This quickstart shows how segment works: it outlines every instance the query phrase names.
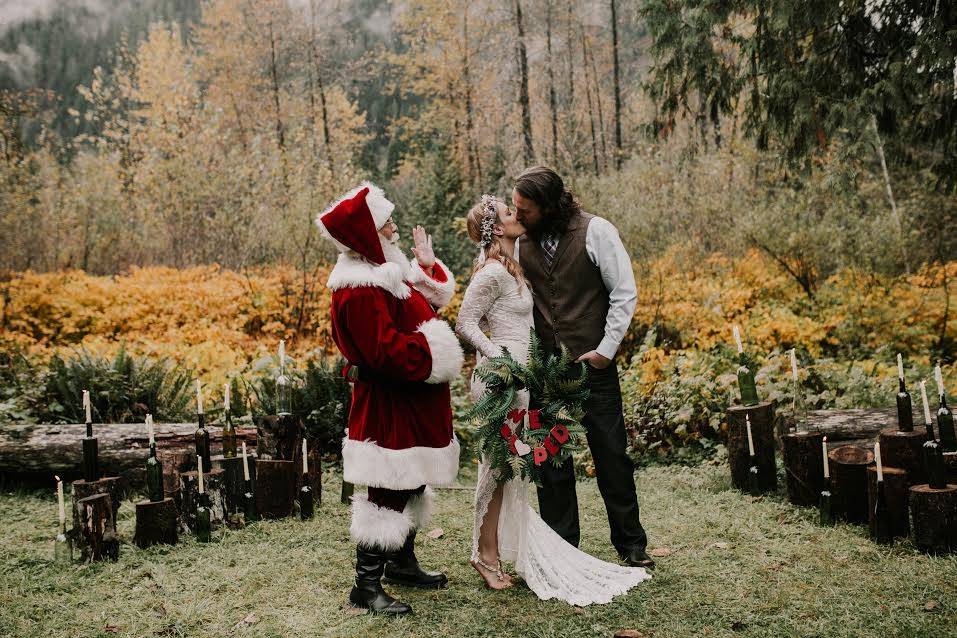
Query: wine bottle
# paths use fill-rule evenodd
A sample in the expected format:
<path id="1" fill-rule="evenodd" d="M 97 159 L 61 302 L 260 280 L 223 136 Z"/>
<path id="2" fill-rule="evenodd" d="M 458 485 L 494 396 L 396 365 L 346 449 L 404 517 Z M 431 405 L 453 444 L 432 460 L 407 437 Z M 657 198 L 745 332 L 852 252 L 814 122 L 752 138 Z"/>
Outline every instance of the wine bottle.
<path id="1" fill-rule="evenodd" d="M 83 403 L 85 414 L 86 435 L 82 442 L 83 460 L 84 480 L 87 482 L 93 482 L 99 479 L 98 456 L 98 440 L 93 436 L 91 412 L 91 402 L 88 390 L 83 390 Z"/>
<path id="2" fill-rule="evenodd" d="M 196 513 L 196 534 L 198 542 L 211 542 L 211 521 L 210 502 L 206 493 L 201 493 L 198 497 Z"/>
<path id="3" fill-rule="evenodd" d="M 227 382 L 225 386 L 224 397 L 225 420 L 222 433 L 223 441 L 223 456 L 226 458 L 235 458 L 236 454 L 236 431 L 231 420 L 230 399 L 230 386 Z"/>
<path id="4" fill-rule="evenodd" d="M 73 562 L 73 550 L 72 541 L 68 536 L 66 530 L 65 501 L 64 503 L 63 484 L 58 476 L 56 478 L 57 484 L 59 515 L 59 532 L 56 536 L 54 542 L 54 562 L 59 565 L 67 565 Z"/>
<path id="5" fill-rule="evenodd" d="M 341 503 L 346 504 L 350 504 L 354 491 L 354 484 L 347 481 L 343 478 L 342 482 L 340 499 Z"/>
<path id="6" fill-rule="evenodd" d="M 146 462 L 146 480 L 147 496 L 150 501 L 155 502 L 162 501 L 165 496 L 164 492 L 162 464 L 156 455 L 156 448 L 153 419 L 151 414 L 147 414 L 146 421 L 148 427 L 150 452 Z"/>
<path id="7" fill-rule="evenodd" d="M 314 511 L 313 496 L 308 471 L 308 458 L 307 441 L 303 437 L 302 446 L 302 486 L 298 495 L 298 500 L 300 508 L 300 515 L 302 520 L 307 520 L 312 518 Z"/>
<path id="8" fill-rule="evenodd" d="M 830 480 L 828 478 L 820 495 L 819 505 L 820 525 L 829 526 L 835 524 Z"/>
<path id="9" fill-rule="evenodd" d="M 900 431 L 907 432 L 913 431 L 913 409 L 911 396 L 906 389 L 902 356 L 899 352 L 897 355 L 897 362 L 899 385 L 899 391 L 896 397 L 898 427 Z"/>
<path id="10" fill-rule="evenodd" d="M 749 494 L 753 496 L 759 496 L 761 493 L 759 468 L 755 465 L 752 464 L 749 468 L 748 481 Z"/>
<path id="11" fill-rule="evenodd" d="M 954 415 L 947 405 L 946 398 L 941 369 L 938 364 L 935 368 L 935 378 L 937 383 L 939 396 L 939 408 L 937 412 L 937 429 L 940 439 L 940 445 L 943 451 L 957 451 L 957 434 L 955 434 Z"/>
<path id="12" fill-rule="evenodd" d="M 875 502 L 873 539 L 880 544 L 891 544 L 893 541 L 890 524 L 890 520 L 883 479 L 876 482 L 876 493 Z"/>
<path id="13" fill-rule="evenodd" d="M 257 519 L 257 512 L 254 493 L 250 476 L 245 440 L 242 444 L 242 453 L 244 480 L 244 491 L 242 497 L 242 506 L 244 521 L 248 523 Z"/>
<path id="14" fill-rule="evenodd" d="M 205 424 L 205 415 L 202 411 L 197 414 L 198 423 L 198 427 L 195 433 L 195 445 L 197 458 L 202 458 L 203 466 L 211 469 L 210 436 Z"/>
<path id="15" fill-rule="evenodd" d="M 937 489 L 943 489 L 947 487 L 947 481 L 946 470 L 944 465 L 941 447 L 936 440 L 930 439 L 923 444 L 923 458 L 925 471 L 928 477 L 928 484 L 930 488 Z"/>

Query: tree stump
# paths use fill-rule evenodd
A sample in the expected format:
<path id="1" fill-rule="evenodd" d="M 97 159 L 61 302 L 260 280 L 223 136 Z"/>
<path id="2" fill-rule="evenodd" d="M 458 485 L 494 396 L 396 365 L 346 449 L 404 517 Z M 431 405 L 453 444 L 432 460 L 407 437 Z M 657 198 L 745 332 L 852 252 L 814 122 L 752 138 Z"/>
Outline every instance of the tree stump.
<path id="1" fill-rule="evenodd" d="M 105 560 L 118 560 L 119 542 L 116 532 L 114 508 L 109 493 L 99 493 L 80 499 L 77 503 L 81 519 L 80 535 L 82 540 L 80 561 L 91 562 Z"/>
<path id="2" fill-rule="evenodd" d="M 755 462 L 759 471 L 759 479 L 758 486 L 761 492 L 775 491 L 777 482 L 774 448 L 774 410 L 772 402 L 764 402 L 753 406 L 732 406 L 728 411 L 727 416 L 729 424 L 728 443 L 729 464 L 731 469 L 732 483 L 738 490 L 749 491 L 749 469 L 751 465 L 746 430 L 746 415 L 750 418 L 755 454 Z"/>
<path id="3" fill-rule="evenodd" d="M 295 460 L 301 456 L 301 442 L 304 435 L 304 426 L 302 420 L 294 415 L 268 415 L 254 418 L 257 428 L 257 454 L 260 459 L 269 460 Z"/>
<path id="4" fill-rule="evenodd" d="M 259 516 L 263 518 L 281 518 L 289 516 L 293 513 L 294 504 L 299 488 L 299 476 L 301 472 L 301 465 L 297 468 L 295 462 L 290 460 L 275 460 L 259 459 L 257 463 L 257 477 L 255 493 L 256 505 Z"/>
<path id="5" fill-rule="evenodd" d="M 911 432 L 902 432 L 895 428 L 881 431 L 879 439 L 883 464 L 890 467 L 900 468 L 906 471 L 910 485 L 928 482 L 922 459 L 922 447 L 927 438 L 926 429 L 920 427 Z"/>
<path id="6" fill-rule="evenodd" d="M 868 522 L 867 468 L 874 460 L 873 452 L 855 445 L 845 445 L 830 451 L 829 456 L 832 485 L 834 489 L 838 515 L 845 520 L 851 523 L 863 524 Z"/>
<path id="7" fill-rule="evenodd" d="M 957 452 L 944 452 L 942 455 L 947 475 L 947 480 L 949 484 L 957 484 Z"/>
<path id="8" fill-rule="evenodd" d="M 108 494 L 111 511 L 111 519 L 115 522 L 121 503 L 121 491 L 120 487 L 121 479 L 117 477 L 105 477 L 89 483 L 83 479 L 72 482 L 73 526 L 68 535 L 74 543 L 74 547 L 80 550 L 81 560 L 86 560 L 85 556 L 89 551 L 83 533 L 85 522 L 85 512 L 79 501 L 98 494 Z"/>
<path id="9" fill-rule="evenodd" d="M 781 435 L 781 440 L 788 498 L 791 503 L 802 506 L 817 506 L 824 486 L 822 442 L 824 435 L 818 432 L 799 432 Z"/>
<path id="10" fill-rule="evenodd" d="M 913 533 L 915 543 L 920 550 L 929 553 L 940 554 L 957 550 L 957 485 L 950 485 L 942 489 L 934 489 L 925 484 L 910 486 L 910 505 L 913 522 Z"/>
<path id="11" fill-rule="evenodd" d="M 198 480 L 197 471 L 194 470 L 180 473 L 180 481 L 177 504 L 182 528 L 185 533 L 191 533 L 195 530 L 196 522 L 196 510 L 198 503 Z M 204 491 L 209 498 L 210 520 L 213 525 L 223 522 L 225 518 L 224 473 L 222 469 L 214 469 L 209 472 L 204 472 Z"/>
<path id="12" fill-rule="evenodd" d="M 883 466 L 884 490 L 889 520 L 889 527 L 893 537 L 906 537 L 909 533 L 909 482 L 906 471 L 902 469 Z M 873 538 L 875 534 L 875 520 L 874 515 L 876 503 L 877 485 L 877 465 L 867 468 L 868 490 L 868 519 L 870 532 Z"/>
<path id="13" fill-rule="evenodd" d="M 242 509 L 242 499 L 245 492 L 245 486 L 242 455 L 228 459 L 222 455 L 216 455 L 211 458 L 213 468 L 223 470 L 223 485 L 226 510 L 228 514 L 233 514 Z M 251 483 L 255 487 L 256 473 L 256 459 L 255 455 L 247 453 L 247 457 Z"/>
<path id="14" fill-rule="evenodd" d="M 144 549 L 155 544 L 168 544 L 175 545 L 178 541 L 178 514 L 176 504 L 172 498 L 166 497 L 163 501 L 152 502 L 148 500 L 141 501 L 136 503 L 136 524 L 134 538 L 134 543 L 139 547 Z"/>

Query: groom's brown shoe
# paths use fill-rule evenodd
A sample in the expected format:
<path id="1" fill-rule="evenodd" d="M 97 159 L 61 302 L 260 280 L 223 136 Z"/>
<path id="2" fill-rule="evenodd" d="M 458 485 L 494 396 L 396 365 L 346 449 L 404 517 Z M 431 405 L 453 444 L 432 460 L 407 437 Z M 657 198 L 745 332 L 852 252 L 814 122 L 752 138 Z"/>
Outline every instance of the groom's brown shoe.
<path id="1" fill-rule="evenodd" d="M 626 554 L 620 554 L 621 560 L 630 566 L 637 567 L 642 567 L 646 569 L 655 569 L 655 562 L 647 553 L 644 549 L 634 549 Z"/>

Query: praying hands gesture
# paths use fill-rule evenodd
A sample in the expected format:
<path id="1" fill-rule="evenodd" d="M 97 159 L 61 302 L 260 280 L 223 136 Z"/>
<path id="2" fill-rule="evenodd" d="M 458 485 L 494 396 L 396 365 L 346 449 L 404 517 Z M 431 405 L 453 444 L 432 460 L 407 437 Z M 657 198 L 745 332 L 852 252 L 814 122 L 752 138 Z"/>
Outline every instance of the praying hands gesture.
<path id="1" fill-rule="evenodd" d="M 413 227 L 413 239 L 414 243 L 413 252 L 419 264 L 429 275 L 436 261 L 432 245 L 432 238 L 421 225 Z"/>

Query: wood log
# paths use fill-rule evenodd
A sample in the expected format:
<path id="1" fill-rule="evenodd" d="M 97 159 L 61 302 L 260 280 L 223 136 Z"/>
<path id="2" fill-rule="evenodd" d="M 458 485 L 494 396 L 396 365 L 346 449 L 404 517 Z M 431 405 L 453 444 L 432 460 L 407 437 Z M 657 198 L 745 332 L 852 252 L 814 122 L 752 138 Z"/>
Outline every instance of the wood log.
<path id="1" fill-rule="evenodd" d="M 257 463 L 257 477 L 255 495 L 257 511 L 261 518 L 281 518 L 289 516 L 293 513 L 295 499 L 298 493 L 300 478 L 296 475 L 301 474 L 301 464 L 297 473 L 295 461 L 287 460 L 274 460 L 260 459 Z"/>
<path id="2" fill-rule="evenodd" d="M 216 455 L 211 458 L 213 469 L 222 469 L 224 480 L 224 495 L 227 514 L 231 515 L 242 509 L 242 498 L 245 491 L 245 483 L 243 467 L 243 460 L 241 456 L 227 458 L 222 455 Z M 256 455 L 247 453 L 250 478 L 255 494 L 256 464 Z"/>
<path id="3" fill-rule="evenodd" d="M 82 456 L 81 441 L 85 434 L 85 424 L 10 424 L 0 426 L 0 475 L 27 481 L 48 481 L 51 474 L 57 474 L 65 479 L 82 477 Z M 98 441 L 100 475 L 118 476 L 133 486 L 142 486 L 144 479 L 144 465 L 148 450 L 148 433 L 144 424 L 96 424 L 93 428 Z M 154 428 L 158 455 L 166 464 L 166 455 L 187 452 L 192 455 L 195 449 L 194 435 L 196 423 L 156 424 Z M 247 446 L 256 445 L 256 431 L 252 428 L 239 428 L 237 432 L 238 441 L 247 441 Z M 210 428 L 212 441 L 221 441 L 221 428 Z"/>
<path id="4" fill-rule="evenodd" d="M 947 482 L 949 483 L 957 484 L 957 452 L 944 452 L 942 455 L 947 475 Z"/>
<path id="5" fill-rule="evenodd" d="M 178 513 L 176 505 L 172 498 L 166 496 L 165 500 L 154 502 L 146 500 L 135 503 L 136 522 L 134 538 L 134 543 L 141 548 L 146 548 L 155 544 L 168 544 L 175 545 L 178 541 Z"/>
<path id="6" fill-rule="evenodd" d="M 81 500 L 100 494 L 106 494 L 109 498 L 112 520 L 116 520 L 122 500 L 121 495 L 121 480 L 117 477 L 105 477 L 92 482 L 82 480 L 72 481 L 73 527 L 68 534 L 73 542 L 75 548 L 80 549 L 81 560 L 89 550 L 83 533 L 85 524 L 85 517 L 87 513 L 80 504 Z"/>
<path id="7" fill-rule="evenodd" d="M 882 430 L 890 429 L 897 430 L 897 416 L 896 407 L 883 408 L 811 410 L 809 414 L 806 427 L 807 431 L 819 432 L 827 436 L 829 441 L 875 440 Z M 923 415 L 914 412 L 915 430 L 923 430 Z"/>
<path id="8" fill-rule="evenodd" d="M 198 503 L 198 474 L 196 470 L 180 473 L 180 481 L 177 505 L 181 526 L 184 533 L 193 533 L 196 525 L 196 510 Z M 210 518 L 212 526 L 224 522 L 226 510 L 225 502 L 224 473 L 222 469 L 214 469 L 209 472 L 203 472 L 204 491 L 209 499 Z"/>
<path id="9" fill-rule="evenodd" d="M 106 560 L 117 561 L 119 551 L 119 541 L 116 533 L 115 518 L 110 496 L 106 493 L 98 493 L 78 500 L 77 505 L 80 510 L 82 519 L 81 535 L 82 541 L 80 560 L 86 562 Z"/>
<path id="10" fill-rule="evenodd" d="M 818 432 L 798 432 L 781 435 L 781 440 L 788 498 L 791 503 L 802 506 L 817 506 L 824 486 L 822 443 L 824 435 Z"/>
<path id="11" fill-rule="evenodd" d="M 257 428 L 257 453 L 260 458 L 266 460 L 296 460 L 301 458 L 301 444 L 305 429 L 301 418 L 295 415 L 268 415 L 253 418 Z"/>
<path id="12" fill-rule="evenodd" d="M 744 491 L 749 491 L 749 469 L 751 465 L 746 429 L 746 416 L 750 417 L 751 427 L 755 453 L 755 462 L 758 468 L 758 487 L 760 492 L 775 491 L 777 484 L 777 480 L 774 447 L 774 408 L 772 402 L 763 402 L 753 406 L 732 406 L 728 411 L 727 417 L 729 423 L 728 444 L 729 463 L 734 487 Z"/>
<path id="13" fill-rule="evenodd" d="M 841 518 L 851 523 L 863 524 L 868 522 L 867 499 L 867 468 L 874 460 L 873 452 L 857 445 L 844 445 L 829 452 L 829 463 L 837 514 Z"/>
<path id="14" fill-rule="evenodd" d="M 957 550 L 957 485 L 950 485 L 942 489 L 931 488 L 925 484 L 910 487 L 910 502 L 914 541 L 920 550 L 928 553 L 941 554 Z"/>
<path id="15" fill-rule="evenodd" d="M 891 535 L 895 537 L 906 537 L 909 533 L 909 480 L 905 469 L 883 466 L 884 491 Z M 874 537 L 876 529 L 874 513 L 876 503 L 877 485 L 877 465 L 867 468 L 868 488 L 868 520 L 871 536 Z"/>
<path id="16" fill-rule="evenodd" d="M 922 447 L 927 438 L 926 430 L 922 427 L 917 427 L 911 432 L 903 432 L 894 427 L 880 432 L 879 438 L 881 449 L 882 461 L 884 465 L 904 469 L 911 485 L 928 482 L 922 458 Z"/>

